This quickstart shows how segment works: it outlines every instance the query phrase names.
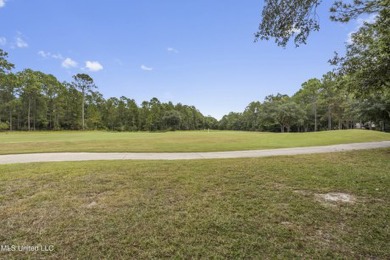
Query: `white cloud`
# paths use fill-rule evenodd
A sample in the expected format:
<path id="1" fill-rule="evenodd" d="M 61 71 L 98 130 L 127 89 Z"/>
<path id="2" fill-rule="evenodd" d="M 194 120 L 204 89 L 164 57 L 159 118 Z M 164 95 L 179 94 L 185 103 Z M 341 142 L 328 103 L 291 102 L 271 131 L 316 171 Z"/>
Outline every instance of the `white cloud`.
<path id="1" fill-rule="evenodd" d="M 86 65 L 85 67 L 90 71 L 94 72 L 99 71 L 103 69 L 103 67 L 99 62 L 95 61 L 86 61 Z"/>
<path id="2" fill-rule="evenodd" d="M 20 35 L 16 37 L 16 47 L 21 48 L 26 48 L 28 47 L 28 43 L 23 40 L 21 36 L 22 35 Z"/>
<path id="3" fill-rule="evenodd" d="M 142 64 L 140 68 L 145 71 L 151 71 L 154 69 L 152 67 L 148 67 L 144 65 L 143 66 Z"/>
<path id="4" fill-rule="evenodd" d="M 61 65 L 62 67 L 67 69 L 74 68 L 78 67 L 78 63 L 70 58 L 65 58 L 60 54 L 59 53 L 55 54 L 41 50 L 42 51 L 38 51 L 38 55 L 45 59 L 52 59 L 59 60 L 61 61 Z"/>
<path id="5" fill-rule="evenodd" d="M 62 67 L 69 69 L 67 68 L 73 68 L 77 67 L 78 63 L 70 58 L 66 58 L 62 63 Z"/>
<path id="6" fill-rule="evenodd" d="M 64 60 L 63 56 L 60 54 L 53 54 L 49 52 L 46 52 L 41 50 L 41 51 L 38 52 L 38 56 L 39 55 L 44 58 L 50 58 Z"/>
<path id="7" fill-rule="evenodd" d="M 169 52 L 178 53 L 180 52 L 176 49 L 171 47 L 168 47 L 167 50 Z"/>
<path id="8" fill-rule="evenodd" d="M 0 8 L 4 7 L 5 5 L 5 0 L 0 0 Z"/>
<path id="9" fill-rule="evenodd" d="M 4 46 L 5 44 L 6 46 L 7 41 L 5 37 L 0 37 L 0 45 Z"/>
<path id="10" fill-rule="evenodd" d="M 348 43 L 346 44 L 352 44 L 353 42 L 352 35 L 358 31 L 360 27 L 361 27 L 366 23 L 370 24 L 375 22 L 378 16 L 378 14 L 373 14 L 363 19 L 361 18 L 357 19 L 357 22 L 356 20 L 357 25 L 354 30 L 348 33 L 346 42 Z"/>

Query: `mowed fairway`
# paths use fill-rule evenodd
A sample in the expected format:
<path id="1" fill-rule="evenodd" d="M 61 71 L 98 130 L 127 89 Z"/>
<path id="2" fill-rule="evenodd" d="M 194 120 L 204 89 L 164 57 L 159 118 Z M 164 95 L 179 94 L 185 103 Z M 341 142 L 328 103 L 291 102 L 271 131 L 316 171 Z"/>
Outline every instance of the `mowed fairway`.
<path id="1" fill-rule="evenodd" d="M 390 140 L 390 134 L 375 131 L 359 130 L 343 130 L 341 131 L 330 131 L 311 133 L 271 133 L 227 131 L 186 131 L 155 133 L 138 132 L 134 133 L 104 132 L 99 131 L 93 132 L 70 131 L 50 132 L 16 132 L 0 133 L 0 154 L 34 153 L 43 152 L 197 152 L 220 151 L 249 150 L 328 145 L 361 142 L 379 141 Z"/>
<path id="2" fill-rule="evenodd" d="M 146 162 L 126 161 L 60 163 L 40 163 L 25 165 L 0 165 L 0 245 L 35 245 L 54 246 L 54 252 L 0 252 L 0 258 L 11 259 L 31 258 L 68 259 L 106 259 L 195 258 L 247 258 L 251 259 L 300 258 L 389 259 L 390 220 L 390 149 L 347 152 L 329 154 L 274 157 L 269 158 L 192 161 Z M 321 193 L 340 192 L 354 196 L 351 202 L 332 202 L 321 199 Z"/>

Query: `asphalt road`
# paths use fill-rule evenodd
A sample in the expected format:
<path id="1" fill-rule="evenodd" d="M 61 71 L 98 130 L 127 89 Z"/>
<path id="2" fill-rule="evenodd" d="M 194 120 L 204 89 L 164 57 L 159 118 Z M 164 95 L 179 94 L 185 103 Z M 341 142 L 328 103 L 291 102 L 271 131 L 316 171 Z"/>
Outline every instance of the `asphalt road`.
<path id="1" fill-rule="evenodd" d="M 216 152 L 204 152 L 182 153 L 75 153 L 71 152 L 63 153 L 46 153 L 24 154 L 20 154 L 0 155 L 0 164 L 28 163 L 37 162 L 85 161 L 102 160 L 187 160 L 210 159 L 241 158 L 252 158 L 276 156 L 288 155 L 311 154 L 337 152 L 381 148 L 385 148 L 390 147 L 390 141 L 383 141 L 381 142 L 373 142 L 361 143 L 343 144 L 327 146 L 304 147 L 261 150 L 238 151 Z"/>

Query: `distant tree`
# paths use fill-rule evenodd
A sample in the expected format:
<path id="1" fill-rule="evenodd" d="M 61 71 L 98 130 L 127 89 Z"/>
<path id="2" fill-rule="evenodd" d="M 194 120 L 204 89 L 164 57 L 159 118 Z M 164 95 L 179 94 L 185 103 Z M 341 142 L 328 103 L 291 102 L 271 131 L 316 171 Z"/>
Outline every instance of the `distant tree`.
<path id="1" fill-rule="evenodd" d="M 24 103 L 27 107 L 27 128 L 30 132 L 31 129 L 36 129 L 37 106 L 36 107 L 37 100 L 41 94 L 42 90 L 42 80 L 41 73 L 37 71 L 34 71 L 30 69 L 25 69 L 17 74 L 19 81 L 21 85 L 21 96 Z M 33 122 L 33 125 L 30 124 Z"/>
<path id="2" fill-rule="evenodd" d="M 81 102 L 82 104 L 82 95 L 75 87 L 73 83 L 67 83 L 65 82 L 62 84 L 66 87 L 62 93 L 62 102 L 64 110 L 63 111 L 63 116 L 61 121 L 61 126 L 65 129 L 75 130 L 82 129 L 82 117 L 80 107 Z"/>
<path id="3" fill-rule="evenodd" d="M 248 105 L 244 111 L 242 116 L 243 116 L 244 129 L 243 130 L 257 131 L 261 129 L 262 128 L 261 123 L 262 123 L 263 111 L 261 103 L 258 101 L 254 102 L 252 102 Z"/>
<path id="4" fill-rule="evenodd" d="M 151 127 L 151 123 L 152 125 L 150 118 L 152 118 L 148 115 L 150 115 L 150 105 L 148 101 L 143 101 L 139 110 L 139 124 L 138 129 L 146 131 L 149 131 Z"/>
<path id="5" fill-rule="evenodd" d="M 104 127 L 103 115 L 104 115 L 103 111 L 106 103 L 106 100 L 104 100 L 103 95 L 97 91 L 91 91 L 89 95 L 86 96 L 86 103 L 88 104 L 86 110 L 86 124 L 89 130 L 90 129 L 103 129 Z"/>
<path id="6" fill-rule="evenodd" d="M 181 113 L 175 110 L 168 110 L 170 111 L 165 111 L 165 112 L 162 118 L 163 123 L 166 129 L 167 128 L 169 130 L 177 130 L 180 128 L 181 118 Z"/>
<path id="7" fill-rule="evenodd" d="M 140 110 L 135 100 L 133 99 L 127 99 L 127 105 L 128 113 L 127 120 L 128 130 L 133 131 L 140 130 L 138 129 L 140 117 Z"/>
<path id="8" fill-rule="evenodd" d="M 286 95 L 282 95 L 278 94 L 277 96 L 273 96 L 273 95 L 266 97 L 266 101 L 264 103 L 264 110 L 267 115 L 268 120 L 279 125 L 281 133 L 286 131 L 290 132 L 292 126 L 297 125 L 295 126 L 302 125 L 305 117 L 305 113 L 303 109 L 291 98 Z"/>
<path id="9" fill-rule="evenodd" d="M 59 112 L 59 108 L 60 104 L 58 104 L 58 97 L 60 94 L 62 88 L 63 88 L 62 84 L 58 81 L 56 77 L 50 74 L 40 73 L 40 82 L 42 86 L 42 94 L 43 94 L 42 98 L 44 101 L 45 106 L 44 107 L 46 111 L 44 111 L 44 116 L 47 123 L 47 128 L 50 129 L 58 128 L 58 120 L 57 122 L 58 117 L 57 113 Z"/>
<path id="10" fill-rule="evenodd" d="M 369 128 L 371 128 L 371 123 L 375 123 L 376 125 L 380 126 L 380 130 L 385 131 L 390 129 L 390 90 L 386 90 L 384 94 L 372 94 L 369 96 L 367 96 L 358 103 L 358 108 L 360 116 L 364 123 L 368 123 Z"/>
<path id="11" fill-rule="evenodd" d="M 18 79 L 15 74 L 11 73 L 7 74 L 3 74 L 0 78 L 0 123 L 1 121 L 1 112 L 4 111 L 7 115 L 8 113 L 8 118 L 9 130 L 12 131 L 13 129 L 13 114 L 16 108 L 17 104 L 17 99 L 16 95 L 19 89 L 18 86 Z"/>
<path id="12" fill-rule="evenodd" d="M 219 129 L 224 130 L 243 130 L 243 126 L 242 113 L 230 112 L 229 114 L 224 116 L 220 121 L 219 125 Z"/>
<path id="13" fill-rule="evenodd" d="M 10 63 L 7 59 L 9 54 L 1 49 L 0 50 L 0 124 L 1 122 L 1 113 L 2 109 L 8 110 L 10 117 L 9 116 L 10 123 L 8 123 L 10 130 L 12 130 L 12 107 L 14 102 L 12 101 L 16 97 L 14 96 L 15 84 L 14 85 L 16 78 L 12 75 L 6 75 L 14 68 L 14 64 Z M 3 122 L 2 127 L 4 128 L 5 124 Z"/>
<path id="14" fill-rule="evenodd" d="M 162 105 L 160 101 L 155 97 L 153 97 L 149 102 L 150 107 L 150 111 L 148 119 L 149 125 L 149 131 L 155 131 L 162 130 L 162 115 L 163 117 Z"/>
<path id="15" fill-rule="evenodd" d="M 117 130 L 124 131 L 129 129 L 129 113 L 127 105 L 128 103 L 128 98 L 121 96 L 118 101 L 117 110 L 117 114 L 118 114 L 117 118 L 118 122 Z"/>
<path id="16" fill-rule="evenodd" d="M 204 128 L 207 129 L 218 129 L 218 120 L 215 118 L 211 116 L 208 116 L 204 117 Z"/>
<path id="17" fill-rule="evenodd" d="M 342 125 L 344 118 L 347 113 L 348 108 L 354 107 L 353 103 L 356 101 L 355 96 L 348 91 L 345 86 L 348 84 L 348 77 L 341 77 L 336 74 L 332 73 L 328 73 L 323 76 L 322 81 L 323 84 L 322 89 L 323 89 L 320 95 L 321 103 L 327 107 L 328 125 L 328 130 L 332 127 L 328 124 L 333 122 L 338 122 L 338 129 L 342 129 Z M 326 76 L 329 75 L 329 77 Z"/>
<path id="18" fill-rule="evenodd" d="M 82 95 L 82 107 L 81 111 L 82 115 L 82 128 L 84 131 L 85 127 L 85 96 L 87 92 L 88 91 L 96 87 L 93 80 L 89 75 L 85 74 L 78 74 L 73 76 L 74 82 L 73 81 L 73 86 L 77 89 L 81 91 Z"/>
<path id="19" fill-rule="evenodd" d="M 105 111 L 104 115 L 105 121 L 108 127 L 111 131 L 118 130 L 119 126 L 119 121 L 118 106 L 119 102 L 118 98 L 113 97 L 108 99 L 107 99 L 105 103 Z"/>
<path id="20" fill-rule="evenodd" d="M 318 131 L 318 100 L 322 85 L 320 80 L 315 78 L 311 79 L 310 79 L 302 84 L 302 88 L 295 94 L 295 99 L 299 99 L 304 105 L 312 107 L 313 115 L 308 118 L 313 117 L 314 125 L 314 131 Z"/>
<path id="21" fill-rule="evenodd" d="M 1 74 L 5 74 L 10 71 L 14 68 L 14 64 L 13 64 L 8 61 L 7 62 L 8 55 L 9 54 L 1 49 L 0 50 L 0 77 L 1 75 Z"/>
<path id="22" fill-rule="evenodd" d="M 326 113 L 327 120 L 328 130 L 332 130 L 332 116 L 334 112 L 334 108 L 336 107 L 339 100 L 337 97 L 336 80 L 336 76 L 334 73 L 330 72 L 324 75 L 323 75 L 320 93 L 320 102 L 322 102 L 326 108 L 327 112 Z"/>

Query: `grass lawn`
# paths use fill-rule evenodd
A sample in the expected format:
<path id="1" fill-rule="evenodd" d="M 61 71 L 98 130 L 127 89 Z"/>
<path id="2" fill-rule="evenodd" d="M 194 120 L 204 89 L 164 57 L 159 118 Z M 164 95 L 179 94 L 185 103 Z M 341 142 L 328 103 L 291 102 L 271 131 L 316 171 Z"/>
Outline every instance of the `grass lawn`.
<path id="1" fill-rule="evenodd" d="M 13 259 L 27 258 L 80 259 L 163 258 L 167 257 L 184 258 L 307 258 L 390 259 L 390 221 L 390 149 L 373 150 L 328 154 L 228 160 L 146 162 L 134 161 L 117 161 L 62 163 L 40 163 L 24 165 L 0 165 L 0 245 L 54 245 L 54 252 L 0 252 L 0 258 Z M 343 192 L 355 197 L 354 203 L 331 202 L 323 200 L 318 196 L 330 192 Z"/>
<path id="2" fill-rule="evenodd" d="M 72 132 L 68 131 L 52 132 L 16 132 L 0 133 L 0 154 L 32 153 L 43 152 L 197 152 L 265 149 L 326 145 L 348 143 L 390 140 L 390 134 L 375 131 L 361 130 L 344 130 L 340 131 L 330 131 L 311 133 L 271 133 L 249 132 L 225 131 L 203 131 L 171 132 L 158 133 L 138 132 L 134 133 L 104 132 L 84 132 L 78 131 Z"/>

